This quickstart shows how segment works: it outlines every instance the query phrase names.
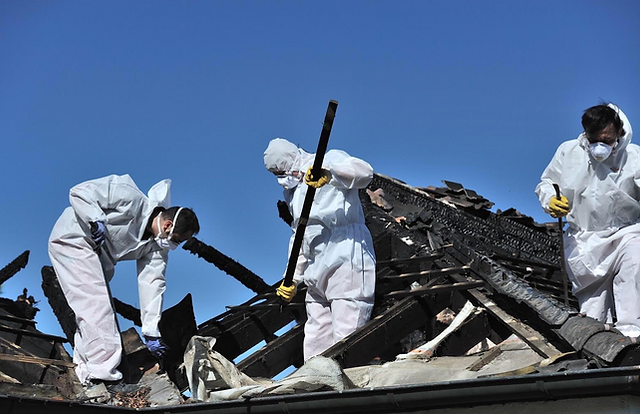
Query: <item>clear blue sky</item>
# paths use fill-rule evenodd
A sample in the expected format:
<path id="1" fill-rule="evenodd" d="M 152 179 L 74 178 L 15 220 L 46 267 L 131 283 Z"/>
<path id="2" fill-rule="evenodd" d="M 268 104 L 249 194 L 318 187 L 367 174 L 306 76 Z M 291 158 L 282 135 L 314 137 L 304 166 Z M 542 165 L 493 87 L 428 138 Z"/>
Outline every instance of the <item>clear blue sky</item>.
<path id="1" fill-rule="evenodd" d="M 39 329 L 52 334 L 62 333 L 40 288 L 40 268 L 50 263 L 45 246 L 51 228 L 68 203 L 68 189 L 79 182 L 111 174 L 130 174 L 144 192 L 162 178 L 173 179 L 173 203 L 194 207 L 202 223 L 199 238 L 247 266 L 271 284 L 284 272 L 290 230 L 277 216 L 276 204 L 282 190 L 263 166 L 262 155 L 270 138 L 282 136 L 314 152 L 329 99 L 340 101 L 329 145 L 369 161 L 376 171 L 417 186 L 440 185 L 442 179 L 457 181 L 495 202 L 498 209 L 513 207 L 541 222 L 552 220 L 543 213 L 533 192 L 541 173 L 560 143 L 580 134 L 581 111 L 603 100 L 617 102 L 633 123 L 640 121 L 640 2 L 634 1 L 254 1 L 46 1 L 4 0 L 0 2 L 0 167 L 2 171 L 0 269 L 28 248 L 31 252 L 29 265 L 4 285 L 2 296 L 15 299 L 25 286 L 40 302 Z M 165 308 L 177 303 L 186 293 L 192 292 L 198 324 L 253 296 L 252 292 L 213 266 L 180 249 L 170 254 Z M 119 263 L 112 286 L 115 297 L 138 306 L 134 263 Z"/>

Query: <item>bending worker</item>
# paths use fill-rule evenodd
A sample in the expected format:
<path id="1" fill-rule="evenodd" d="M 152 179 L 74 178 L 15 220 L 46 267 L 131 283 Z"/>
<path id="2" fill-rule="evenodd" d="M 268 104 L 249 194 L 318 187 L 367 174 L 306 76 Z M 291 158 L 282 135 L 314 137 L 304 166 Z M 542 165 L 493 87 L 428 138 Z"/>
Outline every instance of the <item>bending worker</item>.
<path id="1" fill-rule="evenodd" d="M 307 287 L 306 303 L 307 319 L 304 329 L 304 361 L 322 352 L 363 325 L 369 320 L 373 306 L 375 285 L 375 255 L 370 233 L 364 222 L 364 216 L 357 189 L 366 188 L 373 176 L 373 168 L 364 161 L 350 156 L 344 151 L 332 150 L 325 153 L 322 177 L 315 181 L 310 181 L 310 173 L 315 155 L 308 153 L 286 140 L 278 138 L 270 142 L 264 154 L 265 167 L 276 176 L 279 184 L 284 187 L 284 196 L 293 219 L 292 227 L 295 231 L 290 240 L 289 255 L 293 244 L 308 184 L 317 188 L 294 275 L 294 284 L 288 288 L 281 284 L 276 294 L 288 302 L 295 296 L 297 283 L 303 280 Z M 302 184 L 303 177 L 306 184 Z"/>
<path id="2" fill-rule="evenodd" d="M 569 226 L 564 237 L 565 254 L 568 274 L 573 286 L 573 293 L 579 301 L 581 313 L 605 323 L 615 323 L 615 327 L 625 336 L 636 337 L 640 335 L 640 198 L 640 147 L 631 143 L 632 129 L 626 116 L 617 106 L 601 104 L 587 109 L 582 116 L 583 132 L 575 139 L 562 143 L 542 175 L 536 191 L 543 209 L 554 217 L 566 217 Z M 559 184 L 561 198 L 557 199 L 553 183 Z"/>
<path id="3" fill-rule="evenodd" d="M 79 184 L 72 188 L 69 195 L 71 207 L 66 208 L 54 226 L 48 245 L 49 255 L 66 299 L 75 314 L 77 325 L 74 341 L 73 361 L 76 365 L 76 371 L 81 383 L 122 380 L 122 374 L 117 368 L 121 361 L 122 349 L 120 334 L 112 305 L 108 282 L 113 276 L 115 263 L 124 260 L 136 260 L 142 331 L 148 349 L 159 359 L 166 351 L 158 328 L 162 307 L 168 252 L 200 231 L 196 214 L 188 208 L 170 207 L 170 180 L 164 180 L 154 185 L 146 197 L 128 175 L 113 175 Z"/>

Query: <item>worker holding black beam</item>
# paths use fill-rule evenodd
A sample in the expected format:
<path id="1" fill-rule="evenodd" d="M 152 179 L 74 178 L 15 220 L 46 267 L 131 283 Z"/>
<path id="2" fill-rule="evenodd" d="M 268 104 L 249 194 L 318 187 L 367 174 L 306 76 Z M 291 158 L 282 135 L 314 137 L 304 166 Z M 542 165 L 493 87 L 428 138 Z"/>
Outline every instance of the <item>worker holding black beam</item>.
<path id="1" fill-rule="evenodd" d="M 329 150 L 324 157 L 320 171 L 313 172 L 313 164 L 318 154 L 311 154 L 284 139 L 276 138 L 270 142 L 264 154 L 265 167 L 277 177 L 279 184 L 284 187 L 284 197 L 293 218 L 292 226 L 293 232 L 289 247 L 290 264 L 293 280 L 290 286 L 286 278 L 275 293 L 288 303 L 295 296 L 297 284 L 302 280 L 307 287 L 306 302 L 307 320 L 304 330 L 304 361 L 319 354 L 366 323 L 370 318 L 374 302 L 375 280 L 375 255 L 371 235 L 364 221 L 364 215 L 357 190 L 367 187 L 373 176 L 373 169 L 368 163 L 339 150 Z M 315 192 L 308 218 L 303 216 L 304 205 L 309 191 Z M 304 233 L 298 253 L 294 253 L 295 239 L 302 226 Z"/>

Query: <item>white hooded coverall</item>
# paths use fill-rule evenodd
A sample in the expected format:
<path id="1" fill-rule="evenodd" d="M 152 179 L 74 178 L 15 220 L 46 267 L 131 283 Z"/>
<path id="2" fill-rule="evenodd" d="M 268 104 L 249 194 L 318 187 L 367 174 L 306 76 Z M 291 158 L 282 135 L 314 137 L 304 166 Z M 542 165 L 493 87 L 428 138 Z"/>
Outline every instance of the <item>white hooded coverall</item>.
<path id="1" fill-rule="evenodd" d="M 573 293 L 579 301 L 581 313 L 605 323 L 612 323 L 615 314 L 616 320 L 615 327 L 626 336 L 637 337 L 640 333 L 640 203 L 640 147 L 630 143 L 632 136 L 632 128 L 625 114 L 613 104 L 609 104 L 620 116 L 625 132 L 609 157 L 602 162 L 597 162 L 589 152 L 589 143 L 583 132 L 575 139 L 562 143 L 545 170 L 536 189 L 541 205 L 547 213 L 550 200 L 556 196 L 553 183 L 559 184 L 560 191 L 569 201 L 570 211 L 566 218 L 569 226 L 564 236 L 564 242 L 568 276 L 572 282 Z"/>
<path id="2" fill-rule="evenodd" d="M 316 191 L 294 276 L 296 282 L 303 280 L 307 286 L 306 304 L 307 320 L 304 330 L 304 360 L 319 354 L 366 323 L 369 319 L 373 308 L 375 285 L 375 254 L 370 233 L 365 224 L 363 212 L 358 193 L 358 189 L 367 187 L 373 176 L 373 169 L 368 163 L 339 150 L 331 150 L 325 154 L 323 168 L 331 172 L 331 181 Z M 274 139 L 265 152 L 265 166 L 271 171 L 301 171 L 300 179 L 313 163 L 314 154 L 310 154 L 283 139 Z M 300 184 L 284 191 L 284 196 L 294 220 L 292 224 L 293 232 L 288 249 L 290 254 L 308 186 L 299 180 Z"/>
<path id="3" fill-rule="evenodd" d="M 108 283 L 113 276 L 115 263 L 122 260 L 137 260 L 138 285 L 143 335 L 160 337 L 158 326 L 161 314 L 163 294 L 165 290 L 165 271 L 169 253 L 154 242 L 154 237 L 143 239 L 147 223 L 155 207 L 169 207 L 171 181 L 167 179 L 155 184 L 146 196 L 140 191 L 129 175 L 111 176 L 84 182 L 72 188 L 69 195 L 71 207 L 66 208 L 56 223 L 50 236 L 48 246 L 49 255 L 66 299 L 75 313 L 78 328 L 74 337 L 74 360 L 78 377 L 82 383 L 92 379 L 111 381 L 122 379 L 122 374 L 116 369 L 121 361 L 122 348 L 120 334 L 111 301 Z M 108 236 L 98 251 L 91 237 L 90 222 L 101 221 L 105 224 Z"/>

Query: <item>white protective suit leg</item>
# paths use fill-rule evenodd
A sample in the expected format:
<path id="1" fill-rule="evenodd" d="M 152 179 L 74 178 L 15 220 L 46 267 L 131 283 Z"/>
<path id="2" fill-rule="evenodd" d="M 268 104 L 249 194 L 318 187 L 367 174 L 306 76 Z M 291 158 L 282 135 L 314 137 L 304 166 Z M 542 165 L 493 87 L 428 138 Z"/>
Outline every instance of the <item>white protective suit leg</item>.
<path id="1" fill-rule="evenodd" d="M 309 286 L 305 301 L 306 306 L 307 318 L 304 329 L 303 354 L 305 361 L 321 353 L 333 344 L 333 330 L 332 323 L 331 306 L 322 293 Z"/>
<path id="2" fill-rule="evenodd" d="M 630 239 L 620 247 L 616 265 L 614 269 L 616 273 L 613 279 L 613 293 L 617 320 L 615 327 L 622 333 L 627 336 L 636 337 L 640 336 L 640 254 L 640 235 Z"/>
<path id="3" fill-rule="evenodd" d="M 579 303 L 581 313 L 592 318 L 604 323 L 613 323 L 612 312 L 613 302 L 611 292 L 611 278 L 607 277 L 603 277 L 597 282 L 592 284 L 578 292 L 574 293 Z"/>
<path id="4" fill-rule="evenodd" d="M 333 327 L 333 344 L 344 338 L 368 322 L 373 308 L 373 303 L 354 299 L 336 299 L 331 302 L 331 313 L 333 317 L 332 325 Z"/>
<path id="5" fill-rule="evenodd" d="M 116 369 L 121 362 L 122 352 L 121 340 L 100 260 L 83 234 L 68 234 L 61 238 L 52 237 L 49 243 L 49 255 L 55 270 L 63 292 L 76 317 L 78 328 L 74 338 L 74 361 L 78 378 L 82 382 L 92 379 L 115 381 L 122 378 L 122 374 Z"/>

